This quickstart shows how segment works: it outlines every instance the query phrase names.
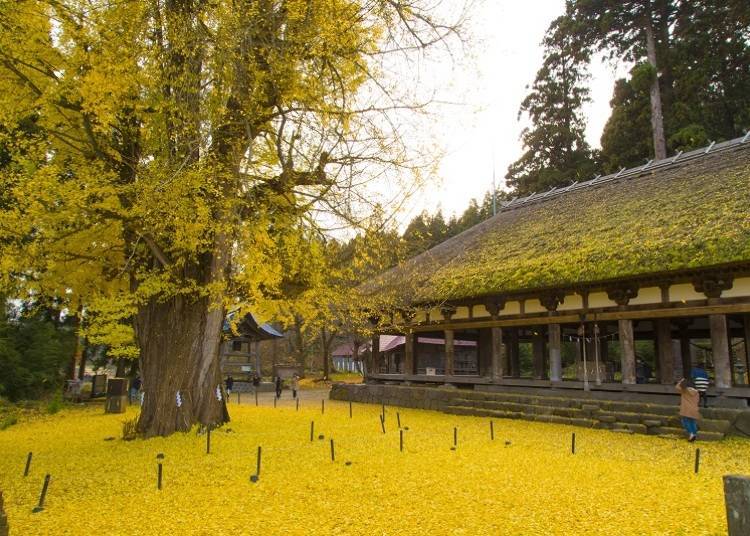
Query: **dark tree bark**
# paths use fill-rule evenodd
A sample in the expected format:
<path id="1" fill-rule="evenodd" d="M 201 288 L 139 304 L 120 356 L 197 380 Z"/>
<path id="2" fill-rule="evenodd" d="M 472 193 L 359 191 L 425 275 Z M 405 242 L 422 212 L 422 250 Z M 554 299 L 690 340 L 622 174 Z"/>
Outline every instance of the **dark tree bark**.
<path id="1" fill-rule="evenodd" d="M 145 394 L 138 424 L 138 431 L 146 437 L 161 435 L 165 436 L 177 431 L 188 431 L 196 423 L 208 426 L 215 426 L 230 421 L 224 398 L 218 400 L 216 388 L 221 386 L 221 374 L 219 359 L 220 336 L 224 313 L 223 308 L 211 306 L 207 298 L 191 299 L 181 295 L 161 301 L 153 300 L 139 311 L 136 318 L 136 332 L 141 352 L 141 362 L 142 388 Z M 180 395 L 180 406 L 177 401 L 178 391 Z"/>
<path id="2" fill-rule="evenodd" d="M 659 73 L 657 59 L 656 45 L 653 28 L 650 3 L 649 3 L 644 26 L 646 41 L 647 58 L 654 71 L 654 75 L 650 90 L 651 118 L 654 151 L 655 159 L 660 160 L 667 157 L 662 104 L 659 81 Z"/>

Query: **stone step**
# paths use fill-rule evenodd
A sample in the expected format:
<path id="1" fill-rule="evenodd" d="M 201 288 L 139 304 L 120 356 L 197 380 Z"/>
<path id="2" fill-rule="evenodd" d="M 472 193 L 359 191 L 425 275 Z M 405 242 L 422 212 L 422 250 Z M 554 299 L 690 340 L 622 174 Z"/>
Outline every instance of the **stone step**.
<path id="1" fill-rule="evenodd" d="M 649 432 L 663 437 L 667 437 L 685 439 L 687 436 L 686 432 L 680 427 L 656 427 Z M 715 441 L 725 439 L 725 434 L 714 431 L 707 431 L 701 430 L 699 424 L 698 441 Z"/>
<path id="2" fill-rule="evenodd" d="M 525 404 L 517 402 L 501 401 L 474 401 L 463 399 L 457 399 L 450 404 L 465 407 L 473 407 L 479 409 L 529 413 L 534 414 L 541 414 L 558 415 L 568 417 L 583 417 L 585 413 L 583 410 L 572 407 L 562 407 L 553 405 L 529 404 Z"/>
<path id="3" fill-rule="evenodd" d="M 472 406 L 450 405 L 444 408 L 444 412 L 455 415 L 472 416 L 482 416 L 498 418 L 519 419 L 605 429 L 619 432 L 678 437 L 684 436 L 684 432 L 679 424 L 679 419 L 673 417 L 665 421 L 651 418 L 643 419 L 650 422 L 649 426 L 641 422 L 624 422 L 618 419 L 618 414 L 601 415 L 597 418 L 588 418 L 583 416 L 570 416 L 541 412 L 516 411 L 505 409 L 491 409 Z M 724 438 L 729 425 L 727 421 L 715 421 L 705 420 L 700 422 L 699 440 L 719 440 Z M 569 408 L 553 408 L 541 406 L 526 408 L 546 411 L 550 409 L 571 409 Z M 603 421 L 600 417 L 607 417 Z M 587 414 L 581 411 L 580 415 Z"/>
<path id="4" fill-rule="evenodd" d="M 592 418 L 607 422 L 619 422 L 635 424 L 642 424 L 649 427 L 658 426 L 681 427 L 681 422 L 679 416 L 674 413 L 668 416 L 649 414 L 618 412 L 608 412 L 600 411 L 592 415 Z M 703 430 L 710 431 L 719 432 L 723 434 L 727 433 L 731 425 L 730 421 L 715 419 L 701 419 L 698 424 Z"/>
<path id="5" fill-rule="evenodd" d="M 663 409 L 667 410 L 659 413 L 651 413 L 652 409 L 661 409 L 651 405 L 642 405 L 647 411 L 642 412 L 602 410 L 597 410 L 593 404 L 584 404 L 585 409 L 567 406 L 561 407 L 546 405 L 533 405 L 507 401 L 473 400 L 462 398 L 454 401 L 452 405 L 482 409 L 521 413 L 536 415 L 555 415 L 572 418 L 580 418 L 598 420 L 607 423 L 621 422 L 640 425 L 681 427 L 681 423 L 677 414 L 678 408 L 669 406 Z M 707 431 L 714 431 L 726 434 L 731 425 L 730 421 L 721 419 L 701 419 L 702 428 Z M 540 402 L 550 402 L 550 400 L 540 400 Z M 629 406 L 630 410 L 635 409 Z M 649 420 L 648 424 L 644 421 Z"/>
<path id="6" fill-rule="evenodd" d="M 594 427 L 595 421 L 589 419 L 546 414 L 531 414 L 514 411 L 484 409 L 466 406 L 451 406 L 444 407 L 444 412 L 450 414 L 466 416 L 479 416 L 499 418 L 530 420 L 540 422 L 545 422 L 559 424 L 567 424 L 585 427 Z"/>
<path id="7" fill-rule="evenodd" d="M 670 416 L 675 414 L 678 408 L 677 399 L 674 404 L 659 404 L 631 401 L 598 400 L 585 398 L 567 398 L 544 395 L 533 395 L 513 393 L 491 392 L 467 392 L 461 394 L 461 398 L 452 402 L 467 405 L 479 404 L 483 407 L 492 408 L 491 403 L 506 402 L 527 405 L 536 405 L 575 408 L 590 411 L 598 410 L 617 412 L 639 413 L 655 415 Z M 713 420 L 732 420 L 744 410 L 738 409 L 709 407 L 700 409 L 702 417 Z"/>

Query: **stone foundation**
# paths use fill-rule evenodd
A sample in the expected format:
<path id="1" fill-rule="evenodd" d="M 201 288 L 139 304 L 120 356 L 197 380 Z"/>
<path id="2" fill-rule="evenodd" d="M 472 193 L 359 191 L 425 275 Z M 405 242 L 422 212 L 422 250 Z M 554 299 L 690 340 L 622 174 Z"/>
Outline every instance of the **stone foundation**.
<path id="1" fill-rule="evenodd" d="M 336 400 L 432 410 L 458 415 L 484 416 L 494 418 L 521 419 L 612 430 L 620 432 L 679 437 L 683 435 L 679 418 L 679 397 L 673 395 L 659 403 L 647 401 L 593 398 L 589 396 L 577 396 L 573 393 L 544 391 L 540 390 L 536 392 L 484 391 L 444 386 L 435 387 L 373 384 L 333 384 L 329 398 Z M 750 411 L 743 409 L 710 407 L 701 411 L 703 418 L 700 422 L 699 439 L 722 439 L 728 434 L 747 435 Z"/>

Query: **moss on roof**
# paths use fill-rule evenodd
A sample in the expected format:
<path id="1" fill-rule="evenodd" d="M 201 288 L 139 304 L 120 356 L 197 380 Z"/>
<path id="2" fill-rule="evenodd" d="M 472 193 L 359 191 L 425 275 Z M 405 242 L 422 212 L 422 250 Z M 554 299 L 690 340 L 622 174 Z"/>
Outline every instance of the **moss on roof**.
<path id="1" fill-rule="evenodd" d="M 560 194 L 539 202 L 504 210 L 488 220 L 377 277 L 362 288 L 366 294 L 381 294 L 393 291 L 410 303 L 431 303 L 472 298 L 495 294 L 510 294 L 546 288 L 566 288 L 616 279 L 750 261 L 750 145 L 744 144 L 662 168 Z"/>

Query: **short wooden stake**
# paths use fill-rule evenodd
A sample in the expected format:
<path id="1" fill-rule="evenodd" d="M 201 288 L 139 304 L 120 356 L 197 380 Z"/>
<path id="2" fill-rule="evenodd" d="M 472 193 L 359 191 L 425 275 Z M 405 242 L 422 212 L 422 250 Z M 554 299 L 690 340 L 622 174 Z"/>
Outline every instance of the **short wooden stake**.
<path id="1" fill-rule="evenodd" d="M 334 441 L 331 437 L 330 441 L 331 457 L 331 461 L 334 462 L 335 460 L 335 459 Z"/>
<path id="2" fill-rule="evenodd" d="M 576 445 L 575 443 L 576 437 L 574 432 L 572 433 L 571 446 L 571 453 L 574 454 L 575 454 L 575 449 Z"/>
<path id="3" fill-rule="evenodd" d="M 256 386 L 255 391 L 255 402 L 256 408 L 259 404 L 258 399 L 258 389 Z"/>
<path id="4" fill-rule="evenodd" d="M 454 446 L 455 447 L 457 447 L 457 443 L 458 437 L 457 427 L 454 427 L 454 432 L 453 436 L 454 442 L 453 440 Z"/>
<path id="5" fill-rule="evenodd" d="M 46 474 L 44 481 L 43 487 L 41 492 L 38 505 L 31 511 L 34 513 L 40 512 L 44 510 L 44 504 L 51 476 L 50 474 Z"/>
<path id="6" fill-rule="evenodd" d="M 349 417 L 352 418 L 352 401 L 349 401 Z"/>
<path id="7" fill-rule="evenodd" d="M 314 421 L 311 421 L 310 428 L 310 441 L 313 442 L 314 440 Z"/>
<path id="8" fill-rule="evenodd" d="M 700 448 L 696 448 L 695 454 L 694 471 L 695 474 L 698 474 L 699 470 L 700 462 Z"/>
<path id="9" fill-rule="evenodd" d="M 160 490 L 162 489 L 162 484 L 163 472 L 162 463 L 158 461 L 157 468 L 157 489 Z"/>
<path id="10" fill-rule="evenodd" d="M 380 419 L 380 420 L 382 432 L 384 434 L 386 433 L 384 424 L 384 420 L 381 414 Z"/>
<path id="11" fill-rule="evenodd" d="M 494 440 L 494 423 L 491 419 L 490 421 L 490 434 L 491 440 Z"/>
<path id="12" fill-rule="evenodd" d="M 240 404 L 241 402 L 241 394 L 238 390 L 237 395 L 237 403 Z"/>
<path id="13" fill-rule="evenodd" d="M 400 434 L 400 451 L 403 452 L 403 447 L 404 443 L 403 438 L 403 429 L 399 430 Z"/>
<path id="14" fill-rule="evenodd" d="M 25 463 L 24 477 L 28 476 L 32 459 L 32 452 L 29 452 L 27 456 L 26 465 Z"/>
<path id="15" fill-rule="evenodd" d="M 299 411 L 299 398 L 297 398 L 296 401 L 296 411 Z"/>
<path id="16" fill-rule="evenodd" d="M 324 414 L 325 410 L 325 401 L 323 398 L 321 401 L 321 413 Z"/>
<path id="17" fill-rule="evenodd" d="M 211 429 L 207 427 L 206 444 L 206 453 L 210 455 L 211 441 Z"/>
<path id="18" fill-rule="evenodd" d="M 274 407 L 275 409 L 277 406 L 277 397 L 274 397 L 273 401 Z"/>
<path id="19" fill-rule="evenodd" d="M 260 475 L 261 467 L 261 458 L 262 450 L 261 446 L 258 446 L 257 453 L 257 462 L 256 475 L 258 476 Z"/>
<path id="20" fill-rule="evenodd" d="M 400 430 L 401 428 L 400 413 L 398 412 L 396 413 L 397 419 L 397 425 Z"/>
<path id="21" fill-rule="evenodd" d="M 383 422 L 385 419 L 385 414 L 386 416 L 385 410 L 385 406 L 383 402 L 382 406 L 382 410 L 381 410 Z"/>

